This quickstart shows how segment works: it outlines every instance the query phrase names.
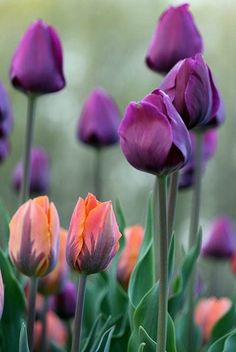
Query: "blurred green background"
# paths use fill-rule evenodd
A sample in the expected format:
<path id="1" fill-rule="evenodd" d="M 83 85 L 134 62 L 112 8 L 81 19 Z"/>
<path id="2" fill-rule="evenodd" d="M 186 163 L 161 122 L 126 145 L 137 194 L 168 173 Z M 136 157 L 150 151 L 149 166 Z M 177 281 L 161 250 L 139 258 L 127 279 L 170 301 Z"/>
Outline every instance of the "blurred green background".
<path id="1" fill-rule="evenodd" d="M 129 101 L 140 99 L 159 84 L 162 77 L 147 69 L 144 63 L 146 51 L 157 20 L 162 11 L 170 4 L 180 4 L 180 1 L 136 0 L 30 0 L 0 0 L 0 52 L 1 56 L 0 77 L 10 94 L 14 112 L 14 128 L 11 138 L 11 155 L 0 167 L 0 192 L 2 201 L 12 215 L 17 206 L 17 196 L 12 190 L 10 184 L 11 173 L 17 161 L 22 155 L 26 115 L 26 97 L 12 88 L 8 78 L 8 71 L 11 58 L 19 40 L 32 20 L 40 18 L 55 26 L 61 37 L 64 49 L 64 64 L 67 87 L 59 93 L 45 96 L 38 100 L 34 144 L 43 146 L 49 152 L 51 163 L 51 190 L 50 195 L 58 208 L 63 226 L 67 228 L 70 217 L 78 196 L 85 196 L 89 190 L 93 193 L 93 168 L 95 156 L 93 150 L 78 143 L 75 137 L 76 126 L 83 101 L 91 89 L 96 86 L 104 87 L 116 100 L 122 114 Z M 236 174 L 236 124 L 235 115 L 236 105 L 235 72 L 236 42 L 235 38 L 236 4 L 234 0 L 193 0 L 188 2 L 199 29 L 203 36 L 205 45 L 205 57 L 211 68 L 224 100 L 226 109 L 226 122 L 219 132 L 219 143 L 217 155 L 209 164 L 203 181 L 202 220 L 204 227 L 213 217 L 223 213 L 235 218 L 236 192 L 235 184 Z M 103 153 L 103 200 L 119 198 L 126 214 L 128 224 L 144 223 L 147 195 L 153 186 L 153 177 L 135 170 L 126 161 L 118 147 L 112 147 Z M 184 236 L 187 230 L 191 198 L 191 192 L 185 192 L 179 197 L 178 208 L 178 236 Z M 228 268 L 220 269 L 228 272 Z"/>

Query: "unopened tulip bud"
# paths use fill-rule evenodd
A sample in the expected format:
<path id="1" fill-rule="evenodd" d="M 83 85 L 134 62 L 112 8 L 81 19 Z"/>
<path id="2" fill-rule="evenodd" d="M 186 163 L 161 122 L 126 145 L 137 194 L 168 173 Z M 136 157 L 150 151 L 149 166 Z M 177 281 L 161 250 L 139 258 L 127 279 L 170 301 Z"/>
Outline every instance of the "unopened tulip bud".
<path id="1" fill-rule="evenodd" d="M 2 278 L 1 269 L 0 272 L 0 321 L 2 316 L 4 305 L 4 287 Z"/>
<path id="2" fill-rule="evenodd" d="M 66 255 L 68 264 L 77 271 L 86 275 L 104 271 L 114 256 L 117 252 L 119 247 L 119 238 L 121 237 L 113 210 L 111 202 L 99 202 L 91 193 L 85 199 L 79 198 L 71 218 L 68 234 Z"/>
<path id="3" fill-rule="evenodd" d="M 77 287 L 76 286 L 73 281 L 67 281 L 61 292 L 52 297 L 52 308 L 57 314 L 60 318 L 65 319 L 70 319 L 74 317 L 76 308 Z"/>
<path id="4" fill-rule="evenodd" d="M 58 255 L 60 225 L 57 211 L 53 203 L 50 203 L 47 196 L 41 196 L 28 201 L 19 207 L 19 208 L 13 216 L 10 222 L 9 254 L 13 263 L 17 268 L 21 272 L 27 276 L 34 277 L 43 276 L 49 273 L 55 267 Z"/>

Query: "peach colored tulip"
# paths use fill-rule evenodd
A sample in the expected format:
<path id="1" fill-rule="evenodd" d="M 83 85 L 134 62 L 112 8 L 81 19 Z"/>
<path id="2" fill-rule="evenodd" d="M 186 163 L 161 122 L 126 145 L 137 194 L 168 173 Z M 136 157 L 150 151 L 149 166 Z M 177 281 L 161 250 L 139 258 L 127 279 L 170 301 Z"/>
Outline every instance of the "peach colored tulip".
<path id="1" fill-rule="evenodd" d="M 4 287 L 2 278 L 1 269 L 0 271 L 0 319 L 1 319 L 3 311 L 4 303 Z"/>
<path id="2" fill-rule="evenodd" d="M 209 298 L 200 300 L 196 307 L 195 312 L 195 321 L 197 325 L 201 328 L 203 334 L 203 338 L 205 342 L 208 341 L 211 335 L 214 326 L 217 322 L 229 309 L 231 305 L 231 301 L 227 298 L 225 297 L 219 298 L 211 297 Z"/>
<path id="3" fill-rule="evenodd" d="M 67 231 L 61 227 L 60 234 L 59 255 L 57 263 L 53 271 L 52 271 L 47 275 L 41 278 L 40 279 L 38 288 L 39 292 L 45 295 L 49 295 L 57 293 L 62 289 L 65 283 L 66 278 L 68 271 L 68 266 L 66 260 L 66 249 Z"/>
<path id="4" fill-rule="evenodd" d="M 49 200 L 47 196 L 41 196 L 28 201 L 22 205 L 13 216 L 10 223 L 9 253 L 12 261 L 19 271 L 28 276 L 32 276 L 36 277 L 48 274 L 55 266 L 57 260 L 58 254 L 59 237 L 60 227 L 59 219 L 57 211 L 53 203 L 49 203 Z"/>
<path id="5" fill-rule="evenodd" d="M 111 202 L 99 202 L 94 195 L 88 194 L 85 200 L 80 197 L 77 203 L 72 216 L 68 233 L 66 254 L 68 263 L 71 267 L 80 272 L 86 274 L 90 274 L 102 271 L 107 267 L 113 257 L 117 252 L 119 247 L 119 243 L 118 241 L 121 236 L 116 221 Z"/>
<path id="6" fill-rule="evenodd" d="M 117 274 L 117 278 L 123 287 L 127 289 L 128 287 L 129 280 L 138 258 L 144 235 L 144 231 L 143 227 L 139 225 L 135 225 L 125 229 L 125 238 L 126 242 L 125 247 L 119 259 L 118 266 Z"/>

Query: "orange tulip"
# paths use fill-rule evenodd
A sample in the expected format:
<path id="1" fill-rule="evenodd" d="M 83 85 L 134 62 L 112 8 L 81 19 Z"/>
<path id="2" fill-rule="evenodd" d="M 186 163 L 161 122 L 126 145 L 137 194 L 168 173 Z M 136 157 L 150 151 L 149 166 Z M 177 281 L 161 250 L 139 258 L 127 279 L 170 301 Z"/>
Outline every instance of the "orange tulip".
<path id="1" fill-rule="evenodd" d="M 144 235 L 144 231 L 143 227 L 139 225 L 135 225 L 125 229 L 125 238 L 126 242 L 125 247 L 119 259 L 118 265 L 117 276 L 118 280 L 125 289 L 127 290 L 130 277 L 137 261 L 138 257 L 141 247 Z"/>
<path id="2" fill-rule="evenodd" d="M 22 205 L 13 216 L 10 223 L 9 253 L 12 261 L 19 271 L 28 276 L 32 276 L 36 277 L 48 274 L 55 266 L 57 260 L 58 254 L 59 237 L 60 227 L 59 219 L 57 211 L 53 203 L 49 203 L 49 200 L 47 196 L 41 196 L 28 201 Z"/>
<path id="3" fill-rule="evenodd" d="M 39 292 L 45 295 L 49 295 L 57 293 L 63 288 L 66 278 L 68 271 L 68 266 L 66 260 L 66 247 L 67 231 L 61 227 L 60 234 L 59 255 L 57 263 L 53 271 L 52 271 L 47 275 L 41 278 L 40 279 L 38 288 Z"/>
<path id="4" fill-rule="evenodd" d="M 0 319 L 1 319 L 3 311 L 4 303 L 4 287 L 1 273 L 1 269 L 0 271 Z"/>
<path id="5" fill-rule="evenodd" d="M 116 221 L 111 202 L 99 202 L 91 193 L 85 199 L 79 198 L 73 213 L 70 224 L 68 233 L 66 254 L 68 263 L 71 267 L 80 272 L 86 274 L 90 274 L 102 271 L 107 267 L 113 257 L 117 252 L 119 247 L 119 243 L 118 241 L 121 236 Z"/>
<path id="6" fill-rule="evenodd" d="M 195 312 L 195 321 L 197 325 L 201 328 L 203 334 L 203 338 L 205 342 L 209 340 L 212 331 L 214 326 L 217 322 L 229 309 L 231 305 L 231 301 L 227 298 L 226 297 L 220 298 L 211 297 L 209 298 L 200 300 L 196 307 Z"/>

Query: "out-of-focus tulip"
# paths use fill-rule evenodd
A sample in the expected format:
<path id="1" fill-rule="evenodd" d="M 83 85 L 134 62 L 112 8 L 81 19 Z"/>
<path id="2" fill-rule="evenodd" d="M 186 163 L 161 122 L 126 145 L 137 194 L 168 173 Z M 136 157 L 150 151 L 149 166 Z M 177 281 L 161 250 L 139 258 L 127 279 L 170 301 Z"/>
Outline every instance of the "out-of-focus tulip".
<path id="1" fill-rule="evenodd" d="M 93 194 L 88 194 L 85 200 L 80 197 L 72 215 L 68 232 L 66 255 L 68 264 L 73 268 L 81 273 L 88 274 L 93 274 L 105 270 L 111 260 L 117 252 L 119 247 L 119 238 L 121 237 L 113 210 L 111 202 L 99 202 Z"/>
<path id="2" fill-rule="evenodd" d="M 56 264 L 58 255 L 60 225 L 57 211 L 53 203 L 50 203 L 47 196 L 41 196 L 28 201 L 19 207 L 19 208 L 13 216 L 10 223 L 9 253 L 12 261 L 19 271 L 28 276 L 32 276 L 36 277 L 45 275 L 52 271 Z"/>
<path id="3" fill-rule="evenodd" d="M 231 305 L 231 301 L 227 298 L 226 297 L 220 298 L 218 299 L 214 297 L 210 297 L 210 298 L 200 300 L 196 307 L 195 312 L 195 321 L 197 325 L 201 328 L 203 336 L 204 341 L 207 342 L 209 339 L 214 326 L 217 322 L 229 309 Z"/>
<path id="4" fill-rule="evenodd" d="M 65 347 L 67 340 L 68 336 L 66 328 L 54 312 L 50 311 L 48 311 L 46 318 L 46 323 L 47 341 L 52 342 L 60 347 Z M 42 328 L 42 324 L 40 320 L 35 321 L 34 330 L 34 352 L 41 352 L 41 348 Z"/>
<path id="5" fill-rule="evenodd" d="M 191 129 L 195 127 L 200 127 L 208 123 L 216 114 L 219 110 L 220 104 L 220 98 L 212 77 L 210 70 L 206 63 L 205 63 L 201 54 L 198 54 L 194 57 L 185 59 L 179 62 L 174 66 L 161 83 L 160 88 L 168 94 L 175 107 L 184 121 L 188 129 Z"/>
<path id="6" fill-rule="evenodd" d="M 181 118 L 172 104 L 169 97 L 165 93 L 160 90 L 156 90 L 137 103 L 132 101 L 127 107 L 124 118 L 121 123 L 119 130 L 121 148 L 128 162 L 134 167 L 142 171 L 156 175 L 168 174 L 183 167 L 188 161 L 191 154 L 191 144 L 189 134 Z"/>
<path id="7" fill-rule="evenodd" d="M 5 138 L 0 138 L 0 162 L 4 161 L 7 157 L 9 154 L 10 150 L 10 146 L 9 141 Z"/>
<path id="8" fill-rule="evenodd" d="M 0 272 L 0 321 L 2 316 L 4 304 L 4 287 L 2 278 L 1 269 Z"/>
<path id="9" fill-rule="evenodd" d="M 192 15 L 189 11 L 189 4 L 184 4 L 176 7 L 171 6 L 162 14 L 157 25 L 150 44 L 146 58 L 147 65 L 153 70 L 162 73 L 166 73 L 180 60 L 194 55 L 203 51 L 203 45 L 202 38 L 196 26 Z"/>
<path id="10" fill-rule="evenodd" d="M 52 301 L 51 306 L 52 304 L 52 309 L 56 312 L 59 317 L 63 319 L 69 319 L 74 317 L 76 308 L 77 288 L 73 281 L 67 281 L 64 287 L 60 293 L 52 297 Z"/>
<path id="11" fill-rule="evenodd" d="M 229 217 L 225 216 L 221 216 L 213 220 L 211 227 L 209 231 L 208 238 L 203 246 L 201 254 L 205 257 L 208 257 L 218 259 L 228 259 L 232 257 L 236 249 L 236 230 L 235 226 L 233 222 Z"/>
<path id="12" fill-rule="evenodd" d="M 12 129 L 13 119 L 12 110 L 10 102 L 9 97 L 2 83 L 0 81 L 0 139 L 7 137 L 8 137 Z"/>
<path id="13" fill-rule="evenodd" d="M 44 194 L 48 192 L 49 188 L 49 160 L 47 152 L 43 148 L 39 147 L 34 147 L 31 152 L 30 169 L 30 194 Z M 23 164 L 21 160 L 17 165 L 12 176 L 12 186 L 18 191 L 20 190 L 23 177 Z"/>
<path id="14" fill-rule="evenodd" d="M 118 135 L 118 129 L 120 121 L 120 115 L 116 104 L 112 98 L 106 92 L 106 91 L 100 88 L 97 88 L 91 91 L 84 104 L 78 124 L 77 131 L 77 136 L 78 140 L 86 144 L 96 147 L 100 147 L 107 146 L 118 143 L 119 138 Z"/>
<path id="15" fill-rule="evenodd" d="M 144 235 L 144 230 L 142 226 L 138 225 L 134 225 L 125 229 L 125 238 L 126 242 L 125 247 L 119 259 L 117 273 L 117 279 L 126 290 L 128 288 L 129 280 L 138 258 L 142 243 Z"/>
<path id="16" fill-rule="evenodd" d="M 10 79 L 14 87 L 26 93 L 37 94 L 44 94 L 58 91 L 64 88 L 65 84 L 65 81 L 63 73 L 63 58 L 62 49 L 59 37 L 54 28 L 41 20 L 36 20 L 30 25 L 19 44 L 12 59 L 10 70 Z"/>
<path id="17" fill-rule="evenodd" d="M 65 284 L 68 271 L 68 266 L 66 260 L 66 249 L 67 231 L 61 228 L 60 233 L 59 255 L 57 263 L 54 269 L 50 273 L 39 280 L 38 291 L 43 294 L 45 295 L 49 295 L 54 294 L 60 292 Z"/>

